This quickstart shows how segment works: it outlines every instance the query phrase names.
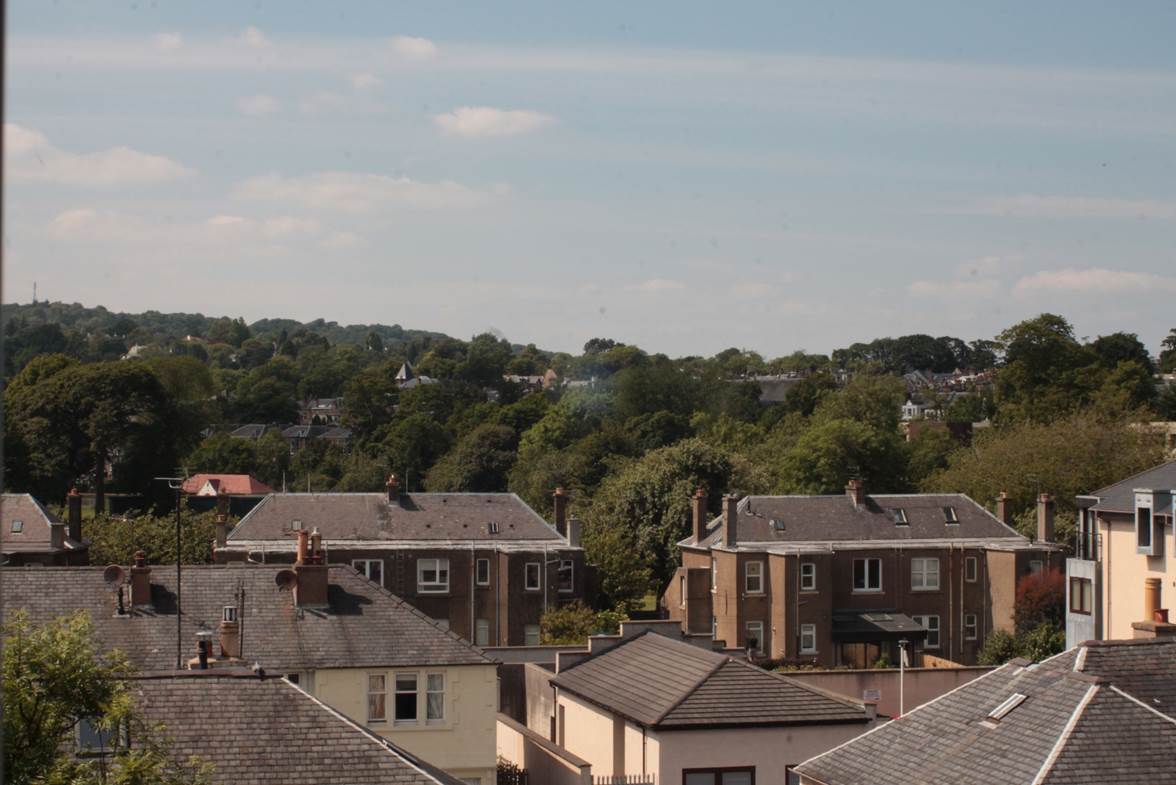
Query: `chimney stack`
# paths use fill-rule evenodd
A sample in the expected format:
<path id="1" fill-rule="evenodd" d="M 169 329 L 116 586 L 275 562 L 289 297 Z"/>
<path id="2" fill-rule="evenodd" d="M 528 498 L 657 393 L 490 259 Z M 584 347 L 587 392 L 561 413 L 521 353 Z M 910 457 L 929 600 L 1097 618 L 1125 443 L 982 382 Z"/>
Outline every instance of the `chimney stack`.
<path id="1" fill-rule="evenodd" d="M 561 487 L 557 487 L 554 491 L 553 496 L 554 520 L 556 528 L 561 536 L 567 536 L 567 516 L 568 496 Z"/>
<path id="2" fill-rule="evenodd" d="M 1158 613 L 1161 608 L 1161 601 L 1162 581 L 1158 578 L 1145 578 L 1144 599 L 1144 615 L 1142 621 L 1147 622 L 1159 621 Z"/>
<path id="3" fill-rule="evenodd" d="M 848 481 L 845 489 L 848 497 L 852 500 L 855 507 L 859 507 L 863 505 L 865 501 L 865 486 L 862 480 L 854 478 Z"/>
<path id="4" fill-rule="evenodd" d="M 386 483 L 388 504 L 398 505 L 400 502 L 400 492 L 399 481 L 395 474 L 391 474 Z"/>
<path id="5" fill-rule="evenodd" d="M 707 495 L 701 487 L 697 489 L 692 497 L 692 518 L 694 543 L 699 543 L 706 537 L 707 517 L 707 504 L 708 500 Z"/>
<path id="6" fill-rule="evenodd" d="M 1043 542 L 1052 542 L 1054 538 L 1054 504 L 1053 497 L 1048 493 L 1041 493 L 1038 498 L 1037 505 L 1037 540 Z"/>
<path id="7" fill-rule="evenodd" d="M 216 507 L 217 511 L 215 522 L 215 547 L 218 549 L 225 548 L 227 541 L 227 512 L 229 504 L 229 499 L 227 495 L 218 490 Z"/>
<path id="8" fill-rule="evenodd" d="M 293 567 L 297 578 L 297 585 L 295 589 L 296 604 L 300 606 L 324 607 L 328 605 L 328 592 L 329 576 L 321 548 L 321 536 L 317 527 L 309 537 L 310 541 L 308 550 L 308 536 L 306 530 L 300 530 L 298 534 L 298 559 Z"/>
<path id="9" fill-rule="evenodd" d="M 723 499 L 723 542 L 725 547 L 735 549 L 738 544 L 738 514 L 737 509 L 739 498 L 733 494 L 726 494 Z"/>
<path id="10" fill-rule="evenodd" d="M 1012 516 L 1009 504 L 1007 492 L 1001 491 L 996 503 L 996 517 L 1003 523 L 1010 526 L 1012 525 Z"/>
<path id="11" fill-rule="evenodd" d="M 581 547 L 582 541 L 581 530 L 581 523 L 578 518 L 573 516 L 568 521 L 568 533 L 567 531 L 568 545 L 571 547 Z"/>
<path id="12" fill-rule="evenodd" d="M 131 568 L 131 607 L 148 607 L 152 605 L 150 577 L 151 569 L 147 564 L 145 552 L 139 549 L 135 554 L 134 564 Z"/>
<path id="13" fill-rule="evenodd" d="M 224 606 L 222 613 L 222 620 L 219 625 L 219 640 L 222 658 L 237 658 L 241 657 L 240 644 L 240 626 L 237 615 L 239 609 L 235 606 Z"/>
<path id="14" fill-rule="evenodd" d="M 66 524 L 60 522 L 50 521 L 50 547 L 54 550 L 63 550 L 65 545 Z"/>
<path id="15" fill-rule="evenodd" d="M 68 535 L 70 539 L 80 542 L 82 539 L 82 500 L 81 496 L 76 488 L 72 488 L 67 497 L 67 509 Z"/>

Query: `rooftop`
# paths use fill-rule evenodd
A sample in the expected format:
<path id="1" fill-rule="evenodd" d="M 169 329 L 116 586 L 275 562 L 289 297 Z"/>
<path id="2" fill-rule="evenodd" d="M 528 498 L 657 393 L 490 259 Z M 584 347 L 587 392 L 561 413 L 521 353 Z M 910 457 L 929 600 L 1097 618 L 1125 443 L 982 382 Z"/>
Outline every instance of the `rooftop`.
<path id="1" fill-rule="evenodd" d="M 870 714 L 862 703 L 821 691 L 740 660 L 648 631 L 576 663 L 554 676 L 552 685 L 644 726 L 662 729 L 869 722 Z"/>
<path id="2" fill-rule="evenodd" d="M 57 516 L 50 512 L 29 494 L 3 493 L 0 497 L 0 549 L 3 553 L 34 552 L 48 551 L 51 543 L 50 523 L 61 523 Z M 65 549 L 70 550 L 86 548 L 85 543 L 72 540 L 67 535 L 64 539 Z"/>
<path id="3" fill-rule="evenodd" d="M 1148 783 L 1152 785 L 1176 784 L 1176 640 L 1154 640 L 1090 642 L 1033 667 L 1021 659 L 1014 661 L 798 767 L 798 773 L 824 785 L 902 785 L 912 782 L 949 782 L 961 785 L 989 785 L 994 782 L 1045 785 L 1093 785 L 1107 783 Z"/>
<path id="4" fill-rule="evenodd" d="M 1133 513 L 1135 508 L 1134 493 L 1135 489 L 1169 490 L 1176 489 L 1176 461 L 1172 461 L 1151 468 L 1086 495 L 1096 497 L 1100 500 L 1094 505 L 1094 509 L 1102 511 Z M 1163 510 L 1157 512 L 1163 515 Z"/>
<path id="5" fill-rule="evenodd" d="M 185 566 L 182 571 L 183 631 L 180 640 L 184 660 L 194 655 L 196 631 L 217 629 L 225 606 L 235 605 L 238 590 L 244 591 L 242 659 L 276 673 L 334 667 L 384 667 L 485 664 L 492 662 L 483 653 L 402 600 L 361 576 L 351 566 L 329 565 L 328 607 L 320 609 L 295 607 L 291 592 L 279 590 L 274 579 L 282 566 L 232 565 L 228 566 Z M 176 579 L 174 566 L 155 566 L 151 573 L 151 607 L 135 608 L 119 617 L 117 590 L 106 584 L 101 567 L 24 567 L 0 571 L 5 616 L 23 608 L 35 624 L 82 610 L 90 613 L 98 639 L 108 648 L 120 648 L 139 670 L 174 669 L 176 661 Z"/>
<path id="6" fill-rule="evenodd" d="M 280 783 L 287 785 L 374 785 L 393 782 L 399 785 L 458 785 L 458 781 L 342 715 L 285 680 L 235 672 L 213 670 L 151 674 L 131 680 L 130 692 L 145 721 L 161 727 L 169 753 L 178 761 L 198 756 L 213 766 L 212 782 L 225 785 Z"/>
<path id="7" fill-rule="evenodd" d="M 260 495 L 271 493 L 275 490 L 249 474 L 232 474 L 198 473 L 189 477 L 184 481 L 182 489 L 185 494 L 198 495 L 207 484 L 213 494 L 220 493 L 231 495 Z"/>

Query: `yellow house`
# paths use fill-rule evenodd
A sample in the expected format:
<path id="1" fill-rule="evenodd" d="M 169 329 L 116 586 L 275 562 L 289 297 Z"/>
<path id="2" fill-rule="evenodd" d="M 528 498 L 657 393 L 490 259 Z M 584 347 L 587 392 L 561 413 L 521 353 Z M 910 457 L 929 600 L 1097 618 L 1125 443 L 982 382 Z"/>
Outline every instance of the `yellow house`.
<path id="1" fill-rule="evenodd" d="M 270 675 L 282 675 L 319 700 L 410 753 L 468 784 L 494 785 L 496 774 L 497 665 L 479 650 L 348 566 L 316 563 L 313 554 L 302 563 L 283 569 L 281 565 L 184 566 L 178 593 L 174 567 L 137 564 L 131 567 L 31 567 L 0 572 L 5 615 L 24 609 L 35 623 L 83 610 L 92 618 L 98 639 L 105 648 L 120 649 L 141 672 L 246 664 Z M 177 633 L 177 604 L 182 608 Z M 217 722 L 215 710 L 206 721 Z"/>

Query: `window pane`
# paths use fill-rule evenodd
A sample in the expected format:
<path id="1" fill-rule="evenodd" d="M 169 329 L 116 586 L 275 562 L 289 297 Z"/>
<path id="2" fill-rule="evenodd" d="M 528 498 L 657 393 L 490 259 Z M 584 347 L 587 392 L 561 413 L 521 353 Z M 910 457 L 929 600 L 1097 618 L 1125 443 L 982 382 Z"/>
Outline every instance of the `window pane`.
<path id="1" fill-rule="evenodd" d="M 880 588 L 881 584 L 881 561 L 878 559 L 868 559 L 869 571 L 869 588 Z"/>
<path id="2" fill-rule="evenodd" d="M 685 774 L 685 785 L 715 785 L 715 774 L 712 772 L 693 772 Z"/>
<path id="3" fill-rule="evenodd" d="M 864 560 L 854 560 L 854 589 L 863 589 L 866 587 L 865 580 L 866 569 Z"/>
<path id="4" fill-rule="evenodd" d="M 721 785 L 751 785 L 751 773 L 748 771 L 732 771 L 730 772 L 723 772 L 721 776 Z"/>
<path id="5" fill-rule="evenodd" d="M 368 577 L 374 582 L 382 586 L 382 561 L 377 560 L 369 562 Z"/>

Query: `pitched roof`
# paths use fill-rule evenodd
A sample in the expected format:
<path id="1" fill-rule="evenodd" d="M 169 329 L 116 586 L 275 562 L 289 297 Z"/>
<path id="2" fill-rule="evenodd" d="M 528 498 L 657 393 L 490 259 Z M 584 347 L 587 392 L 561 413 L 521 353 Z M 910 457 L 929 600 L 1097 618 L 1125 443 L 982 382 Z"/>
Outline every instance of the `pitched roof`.
<path id="1" fill-rule="evenodd" d="M 0 550 L 5 553 L 49 551 L 51 542 L 50 523 L 61 523 L 58 517 L 49 511 L 29 494 L 4 493 L 0 495 Z M 64 541 L 67 550 L 84 549 L 86 544 L 66 537 Z"/>
<path id="2" fill-rule="evenodd" d="M 748 496 L 739 501 L 737 531 L 739 544 L 795 545 L 805 543 L 935 540 L 986 540 L 1008 547 L 1029 545 L 1029 540 L 1005 524 L 964 494 L 924 494 L 868 495 L 864 504 L 856 506 L 847 494 L 821 496 Z M 722 519 L 718 516 L 709 523 L 701 547 L 720 546 L 722 539 Z M 906 523 L 899 526 L 895 519 L 895 510 L 902 510 Z M 959 522 L 948 523 L 945 508 L 952 510 Z M 692 537 L 679 544 L 697 547 Z"/>
<path id="3" fill-rule="evenodd" d="M 195 654 L 195 633 L 202 629 L 216 631 L 224 606 L 234 605 L 237 589 L 244 589 L 243 659 L 277 673 L 332 667 L 383 667 L 484 664 L 492 662 L 483 653 L 397 597 L 364 578 L 348 565 L 329 565 L 328 608 L 320 610 L 294 607 L 291 593 L 277 589 L 275 577 L 282 565 L 185 566 L 182 571 L 183 632 L 180 639 L 184 660 Z M 124 616 L 116 616 L 117 592 L 106 585 L 101 567 L 29 567 L 0 571 L 5 616 L 23 608 L 37 624 L 80 610 L 88 611 L 95 625 L 97 637 L 107 648 L 120 648 L 137 668 L 149 671 L 176 666 L 175 567 L 158 565 L 150 572 L 152 608 L 136 608 Z"/>
<path id="4" fill-rule="evenodd" d="M 645 726 L 664 729 L 856 722 L 869 721 L 864 704 L 826 693 L 736 659 L 648 631 L 583 660 L 558 673 L 551 682 L 559 688 Z"/>
<path id="5" fill-rule="evenodd" d="M 1134 489 L 1143 488 L 1158 490 L 1169 490 L 1176 489 L 1176 461 L 1171 461 L 1151 468 L 1086 495 L 1096 497 L 1100 500 L 1093 508 L 1100 511 L 1125 512 L 1133 512 L 1135 508 Z M 1161 515 L 1165 511 L 1158 511 Z"/>
<path id="6" fill-rule="evenodd" d="M 203 489 L 206 483 L 210 483 L 213 491 L 230 495 L 260 495 L 274 492 L 274 489 L 249 474 L 232 474 L 198 473 L 191 476 L 184 481 L 182 489 L 185 494 L 197 494 Z"/>
<path id="7" fill-rule="evenodd" d="M 265 782 L 289 785 L 374 785 L 393 782 L 399 785 L 456 785 L 460 782 L 349 719 L 283 679 L 212 670 L 150 675 L 133 679 L 128 689 L 144 721 L 159 726 L 168 753 L 179 762 L 196 755 L 213 766 L 212 782 L 225 785 L 260 785 Z"/>
<path id="8" fill-rule="evenodd" d="M 905 785 L 912 782 L 951 782 L 960 785 L 987 785 L 994 782 L 1045 785 L 1092 785 L 1110 783 L 1176 784 L 1176 716 L 1171 698 L 1149 692 L 1176 681 L 1176 641 L 1158 639 L 1153 641 L 1092 642 L 1036 666 L 1025 667 L 1024 660 L 1009 663 L 831 751 L 804 762 L 797 772 L 825 785 Z M 988 719 L 995 709 L 1016 694 L 1026 697 L 999 720 Z"/>
<path id="9" fill-rule="evenodd" d="M 228 544 L 271 541 L 280 541 L 284 547 L 294 548 L 291 531 L 294 521 L 300 521 L 303 529 L 318 528 L 327 542 L 355 541 L 396 543 L 406 541 L 476 541 L 499 542 L 538 541 L 566 548 L 566 539 L 516 495 L 511 493 L 421 493 L 401 494 L 398 503 L 390 503 L 385 493 L 286 493 L 267 496 L 241 520 L 228 538 Z"/>

